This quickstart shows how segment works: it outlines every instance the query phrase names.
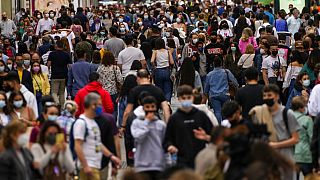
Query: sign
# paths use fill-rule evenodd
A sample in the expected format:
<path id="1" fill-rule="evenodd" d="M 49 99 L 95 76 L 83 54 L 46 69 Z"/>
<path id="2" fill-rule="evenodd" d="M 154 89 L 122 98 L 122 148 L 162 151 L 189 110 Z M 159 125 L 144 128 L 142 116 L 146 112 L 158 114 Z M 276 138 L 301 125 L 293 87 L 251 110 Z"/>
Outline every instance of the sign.
<path id="1" fill-rule="evenodd" d="M 306 6 L 304 5 L 306 5 L 305 0 L 279 0 L 280 4 L 280 9 L 282 9 L 286 10 L 286 12 L 290 11 L 288 10 L 289 8 L 289 4 L 291 4 L 299 10 L 301 14 L 302 9 Z"/>
<path id="2" fill-rule="evenodd" d="M 69 5 L 69 1 L 67 0 L 35 0 L 35 10 L 39 10 L 41 12 L 45 11 L 43 10 L 48 10 L 48 11 L 52 10 L 56 11 L 56 10 L 61 8 L 62 5 L 66 5 L 67 7 Z"/>

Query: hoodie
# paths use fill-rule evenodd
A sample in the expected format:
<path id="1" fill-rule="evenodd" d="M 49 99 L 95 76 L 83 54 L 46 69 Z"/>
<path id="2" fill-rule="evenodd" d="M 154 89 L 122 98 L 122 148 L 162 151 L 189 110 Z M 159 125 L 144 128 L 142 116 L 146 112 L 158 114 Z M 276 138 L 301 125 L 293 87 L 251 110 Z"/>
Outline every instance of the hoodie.
<path id="1" fill-rule="evenodd" d="M 74 100 L 77 104 L 78 106 L 78 110 L 76 113 L 76 117 L 79 117 L 84 111 L 84 99 L 87 94 L 91 92 L 96 92 L 100 95 L 102 100 L 102 104 L 103 112 L 104 112 L 112 114 L 114 110 L 112 100 L 110 95 L 108 91 L 107 91 L 102 88 L 102 84 L 96 81 L 94 81 L 89 83 L 77 92 L 77 93 Z"/>

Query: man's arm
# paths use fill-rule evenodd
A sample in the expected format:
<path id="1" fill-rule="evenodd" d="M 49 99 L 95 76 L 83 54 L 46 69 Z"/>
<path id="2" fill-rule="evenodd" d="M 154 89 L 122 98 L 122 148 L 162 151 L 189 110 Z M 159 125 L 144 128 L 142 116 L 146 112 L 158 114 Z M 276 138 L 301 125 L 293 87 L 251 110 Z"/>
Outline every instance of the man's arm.
<path id="1" fill-rule="evenodd" d="M 114 163 L 115 163 L 116 166 L 119 166 L 121 162 L 121 160 L 112 153 L 103 145 L 101 145 L 102 151 L 105 156 L 110 158 L 110 160 Z"/>
<path id="2" fill-rule="evenodd" d="M 170 116 L 170 109 L 167 101 L 163 101 L 161 104 L 162 110 L 163 110 L 164 118 L 165 122 L 168 123 Z"/>
<path id="3" fill-rule="evenodd" d="M 83 168 L 87 168 L 89 167 L 87 161 L 84 156 L 84 154 L 82 148 L 83 140 L 77 139 L 75 139 L 75 151 L 77 155 L 77 157 L 81 163 L 81 164 Z"/>
<path id="4" fill-rule="evenodd" d="M 283 141 L 277 142 L 269 142 L 269 145 L 276 149 L 283 148 L 291 147 L 299 142 L 299 136 L 298 132 L 294 131 L 296 132 L 294 132 L 291 134 L 291 138 Z"/>
<path id="5" fill-rule="evenodd" d="M 121 127 L 125 127 L 126 125 L 127 120 L 130 113 L 131 111 L 132 113 L 133 108 L 133 104 L 129 103 L 128 103 L 123 115 L 123 119 Z"/>
<path id="6" fill-rule="evenodd" d="M 269 83 L 267 75 L 267 69 L 262 69 L 263 80 L 264 80 L 265 85 L 268 85 Z"/>

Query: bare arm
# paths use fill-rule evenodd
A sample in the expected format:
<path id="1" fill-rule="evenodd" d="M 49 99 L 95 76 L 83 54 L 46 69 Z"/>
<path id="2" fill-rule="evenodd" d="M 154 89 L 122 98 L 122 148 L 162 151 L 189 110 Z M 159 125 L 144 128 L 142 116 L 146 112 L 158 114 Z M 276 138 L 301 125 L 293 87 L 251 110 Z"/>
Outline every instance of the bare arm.
<path id="1" fill-rule="evenodd" d="M 146 69 L 147 68 L 147 64 L 145 59 L 140 60 L 141 63 L 143 68 Z"/>
<path id="2" fill-rule="evenodd" d="M 121 157 L 121 153 L 120 142 L 119 136 L 115 135 L 114 137 L 114 141 L 116 150 L 116 153 L 118 157 Z"/>
<path id="3" fill-rule="evenodd" d="M 87 166 L 88 168 L 88 164 L 87 161 L 84 156 L 84 154 L 82 148 L 83 140 L 76 139 L 75 142 L 75 151 L 77 155 L 77 157 L 81 163 L 82 167 L 86 168 Z"/>
<path id="4" fill-rule="evenodd" d="M 130 113 L 131 111 L 132 113 L 133 108 L 133 104 L 128 103 L 123 115 L 123 121 L 121 126 L 123 127 L 126 126 L 127 119 Z"/>
<path id="5" fill-rule="evenodd" d="M 170 111 L 169 106 L 167 101 L 163 101 L 161 104 L 162 109 L 163 111 L 165 123 L 166 121 L 167 123 L 170 117 Z"/>
<path id="6" fill-rule="evenodd" d="M 264 80 L 265 85 L 268 85 L 269 83 L 267 75 L 267 69 L 262 69 L 263 80 Z"/>
<path id="7" fill-rule="evenodd" d="M 156 51 L 153 51 L 151 59 L 151 63 L 154 67 L 155 65 Z"/>
<path id="8" fill-rule="evenodd" d="M 291 134 L 291 138 L 280 142 L 270 142 L 269 145 L 276 149 L 283 148 L 291 147 L 299 142 L 299 136 L 298 132 L 294 132 Z"/>

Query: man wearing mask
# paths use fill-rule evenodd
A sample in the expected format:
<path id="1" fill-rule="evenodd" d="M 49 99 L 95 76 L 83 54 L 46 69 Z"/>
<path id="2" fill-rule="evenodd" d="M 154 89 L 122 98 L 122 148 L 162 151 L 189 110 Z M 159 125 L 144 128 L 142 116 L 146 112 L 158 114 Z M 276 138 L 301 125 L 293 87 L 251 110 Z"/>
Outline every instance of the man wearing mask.
<path id="1" fill-rule="evenodd" d="M 32 80 L 31 74 L 28 70 L 24 68 L 24 63 L 23 56 L 21 54 L 17 54 L 16 57 L 16 70 L 13 70 L 18 74 L 19 80 L 19 82 L 25 86 L 30 92 L 34 92 Z M 29 60 L 30 61 L 30 57 Z M 28 63 L 30 64 L 30 62 Z"/>
<path id="2" fill-rule="evenodd" d="M 23 61 L 23 65 L 24 69 L 29 71 L 30 72 L 31 57 L 31 55 L 27 53 L 22 55 Z"/>
<path id="3" fill-rule="evenodd" d="M 172 115 L 168 122 L 165 136 L 164 145 L 164 150 L 172 154 L 177 153 L 177 164 L 191 168 L 194 168 L 194 161 L 196 156 L 205 146 L 206 142 L 198 139 L 194 135 L 194 130 L 198 128 L 204 130 L 206 134 L 210 133 L 212 129 L 212 124 L 210 120 L 207 115 L 203 112 L 192 106 L 193 98 L 192 92 L 193 88 L 187 85 L 182 85 L 177 89 L 178 98 L 180 105 L 179 109 Z"/>
<path id="4" fill-rule="evenodd" d="M 26 16 L 25 10 L 26 9 L 22 8 L 20 10 L 15 16 L 14 20 L 15 24 L 19 24 L 18 23 L 21 18 Z"/>
<path id="5" fill-rule="evenodd" d="M 17 28 L 15 24 L 12 20 L 7 18 L 7 16 L 6 12 L 3 12 L 2 15 L 2 22 L 1 20 L 0 25 L 1 35 L 8 38 L 13 35 L 13 31 L 14 33 L 17 29 Z"/>
<path id="6" fill-rule="evenodd" d="M 197 55 L 198 49 L 196 45 L 199 40 L 198 38 L 198 34 L 196 33 L 191 33 L 190 38 L 190 42 L 184 46 L 184 47 L 182 51 L 182 55 L 181 59 L 183 62 L 183 59 L 187 57 L 191 57 L 192 58 L 196 53 Z"/>
<path id="7" fill-rule="evenodd" d="M 38 110 L 36 98 L 34 94 L 31 92 L 35 92 L 33 90 L 31 91 L 26 88 L 25 85 L 21 84 L 20 83 L 19 77 L 16 72 L 12 71 L 10 71 L 6 77 L 5 77 L 3 85 L 4 87 L 4 89 L 7 93 L 7 97 L 9 98 L 12 91 L 20 91 L 23 95 L 26 101 L 28 106 L 33 109 L 36 117 L 38 117 Z M 30 77 L 31 79 L 31 74 Z M 30 72 L 29 73 L 30 75 Z"/>
<path id="8" fill-rule="evenodd" d="M 267 128 L 270 133 L 269 140 L 269 145 L 280 152 L 284 156 L 292 160 L 293 160 L 294 150 L 293 146 L 299 142 L 299 136 L 298 132 L 300 129 L 299 125 L 292 110 L 287 109 L 279 103 L 280 95 L 280 89 L 275 85 L 271 84 L 265 86 L 263 90 L 263 97 L 264 105 L 254 107 L 249 113 L 254 123 L 266 124 Z M 295 173 L 290 173 L 284 177 L 292 177 L 287 179 L 292 179 L 294 174 Z"/>
<path id="9" fill-rule="evenodd" d="M 287 21 L 288 31 L 291 32 L 292 36 L 292 38 L 294 34 L 298 32 L 300 27 L 302 23 L 301 19 L 299 17 L 299 11 L 298 9 L 294 9 L 293 11 L 293 15 L 288 18 Z"/>
<path id="10" fill-rule="evenodd" d="M 229 101 L 225 103 L 222 108 L 222 114 L 226 119 L 222 121 L 221 126 L 229 128 L 233 128 L 239 125 L 246 125 L 249 129 L 251 125 L 249 120 L 243 119 L 242 114 L 242 109 L 240 105 L 235 101 Z"/>
<path id="11" fill-rule="evenodd" d="M 114 155 L 102 144 L 101 137 L 101 132 L 98 125 L 94 119 L 102 113 L 102 101 L 100 95 L 96 93 L 92 92 L 87 95 L 84 100 L 84 104 L 85 108 L 84 113 L 75 122 L 72 128 L 73 137 L 75 142 L 74 147 L 77 157 L 78 164 L 81 163 L 80 174 L 80 179 L 84 179 L 100 180 L 100 172 L 102 157 L 103 155 L 107 157 L 117 166 L 121 163 L 120 159 Z"/>
<path id="12" fill-rule="evenodd" d="M 164 33 L 163 41 L 164 40 L 166 45 L 167 47 L 167 40 L 170 38 L 172 38 L 174 41 L 177 49 L 178 48 L 180 47 L 180 43 L 178 38 L 175 36 L 173 36 L 172 28 L 170 27 L 168 27 Z"/>
<path id="13" fill-rule="evenodd" d="M 38 35 L 42 34 L 43 31 L 46 31 L 51 32 L 53 25 L 54 27 L 54 22 L 53 20 L 49 18 L 49 14 L 48 11 L 44 11 L 43 14 L 44 14 L 44 18 L 40 19 L 38 23 L 36 31 L 36 35 Z"/>

